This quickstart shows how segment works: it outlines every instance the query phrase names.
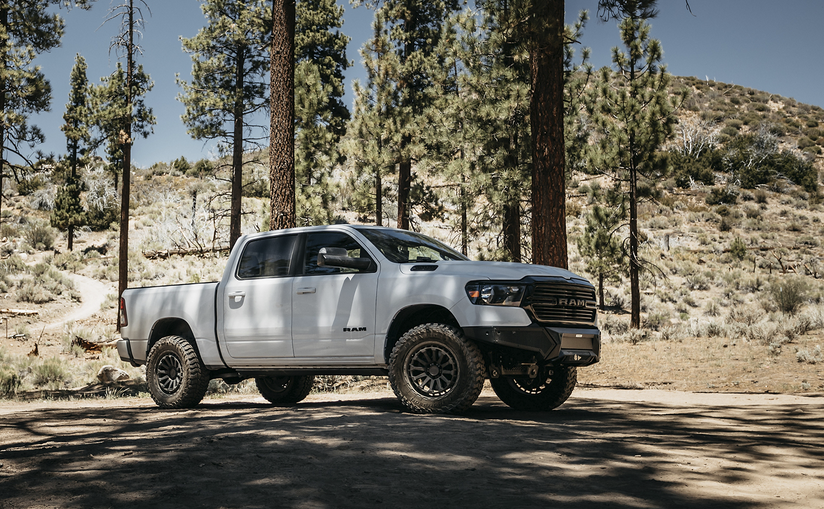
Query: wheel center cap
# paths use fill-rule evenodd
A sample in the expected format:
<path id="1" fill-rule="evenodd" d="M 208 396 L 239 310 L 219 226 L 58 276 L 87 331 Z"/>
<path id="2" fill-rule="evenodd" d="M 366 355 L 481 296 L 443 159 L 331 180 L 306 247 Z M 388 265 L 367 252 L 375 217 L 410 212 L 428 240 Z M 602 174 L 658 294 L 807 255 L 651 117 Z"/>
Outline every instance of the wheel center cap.
<path id="1" fill-rule="evenodd" d="M 440 369 L 438 365 L 432 365 L 428 368 L 428 372 L 430 376 L 438 376 L 440 373 Z"/>
<path id="2" fill-rule="evenodd" d="M 174 379 L 175 378 L 177 377 L 177 372 L 175 368 L 172 368 L 169 372 L 169 377 Z"/>

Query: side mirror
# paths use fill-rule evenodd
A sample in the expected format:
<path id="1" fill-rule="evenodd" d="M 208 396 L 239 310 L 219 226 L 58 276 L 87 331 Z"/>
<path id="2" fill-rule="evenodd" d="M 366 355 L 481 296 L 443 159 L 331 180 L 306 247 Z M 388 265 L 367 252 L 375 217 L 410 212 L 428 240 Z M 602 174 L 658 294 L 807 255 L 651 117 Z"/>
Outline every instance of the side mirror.
<path id="1" fill-rule="evenodd" d="M 348 256 L 346 249 L 335 247 L 326 247 L 320 249 L 317 259 L 317 265 L 320 267 L 334 267 L 351 268 L 359 270 L 368 270 L 372 262 L 370 258 L 352 258 Z"/>

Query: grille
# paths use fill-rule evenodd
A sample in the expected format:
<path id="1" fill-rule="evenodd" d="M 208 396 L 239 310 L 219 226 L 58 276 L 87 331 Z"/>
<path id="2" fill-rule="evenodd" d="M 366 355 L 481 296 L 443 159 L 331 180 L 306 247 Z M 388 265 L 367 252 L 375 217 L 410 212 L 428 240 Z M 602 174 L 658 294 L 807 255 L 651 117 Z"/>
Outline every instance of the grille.
<path id="1" fill-rule="evenodd" d="M 594 324 L 596 315 L 595 289 L 580 285 L 564 283 L 540 283 L 535 286 L 528 306 L 532 311 L 536 319 L 540 322 L 586 324 Z"/>

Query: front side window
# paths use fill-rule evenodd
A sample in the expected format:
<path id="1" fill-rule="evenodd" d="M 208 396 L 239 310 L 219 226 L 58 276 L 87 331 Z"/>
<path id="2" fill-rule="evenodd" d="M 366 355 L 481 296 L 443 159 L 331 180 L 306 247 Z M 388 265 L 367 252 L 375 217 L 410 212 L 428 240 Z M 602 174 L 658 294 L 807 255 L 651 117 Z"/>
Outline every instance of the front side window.
<path id="1" fill-rule="evenodd" d="M 292 255 L 297 235 L 282 235 L 250 241 L 245 247 L 237 271 L 237 277 L 241 279 L 284 276 L 289 275 Z"/>
<path id="2" fill-rule="evenodd" d="M 350 258 L 371 258 L 365 250 L 350 236 L 342 232 L 320 232 L 308 234 L 306 242 L 305 252 L 304 275 L 348 273 L 372 272 L 375 270 L 362 270 L 340 267 L 318 266 L 317 259 L 321 248 L 344 248 Z"/>

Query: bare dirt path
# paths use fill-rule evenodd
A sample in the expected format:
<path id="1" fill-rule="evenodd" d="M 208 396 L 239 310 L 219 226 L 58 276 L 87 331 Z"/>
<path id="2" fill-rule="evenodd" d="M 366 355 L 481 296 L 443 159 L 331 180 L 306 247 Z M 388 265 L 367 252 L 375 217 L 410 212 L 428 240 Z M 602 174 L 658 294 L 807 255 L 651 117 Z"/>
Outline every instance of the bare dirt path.
<path id="1" fill-rule="evenodd" d="M 76 274 L 64 273 L 74 281 L 76 289 L 81 296 L 82 302 L 81 306 L 64 316 L 60 320 L 49 323 L 45 327 L 46 330 L 52 330 L 61 327 L 67 323 L 87 318 L 91 316 L 98 311 L 105 300 L 107 294 L 112 292 L 113 288 L 97 280 L 84 276 Z"/>
<path id="2" fill-rule="evenodd" d="M 820 397 L 683 393 L 672 391 L 578 390 L 561 409 L 543 415 L 512 411 L 486 391 L 468 414 L 461 416 L 423 416 L 404 413 L 391 392 L 338 395 L 314 395 L 295 408 L 274 408 L 255 396 L 208 400 L 192 411 L 160 411 L 147 399 L 25 403 L 0 402 L 0 507 L 266 507 L 309 508 L 359 507 L 652 508 L 824 508 L 824 408 Z"/>

